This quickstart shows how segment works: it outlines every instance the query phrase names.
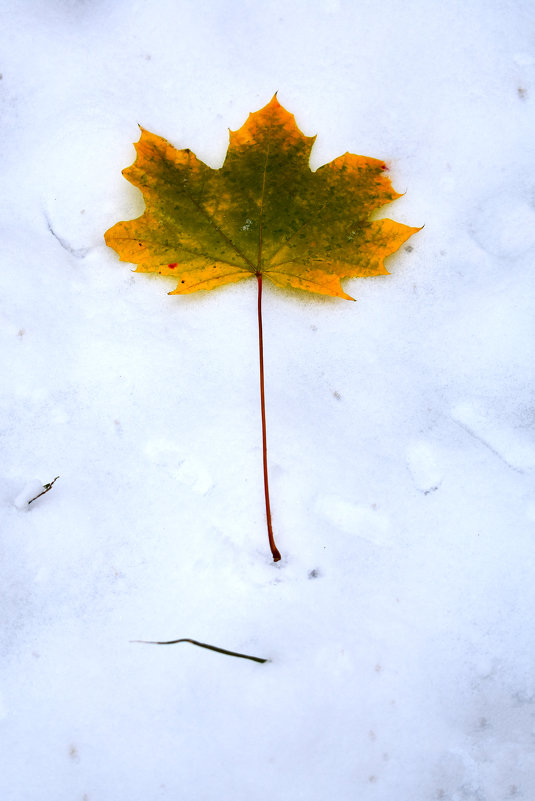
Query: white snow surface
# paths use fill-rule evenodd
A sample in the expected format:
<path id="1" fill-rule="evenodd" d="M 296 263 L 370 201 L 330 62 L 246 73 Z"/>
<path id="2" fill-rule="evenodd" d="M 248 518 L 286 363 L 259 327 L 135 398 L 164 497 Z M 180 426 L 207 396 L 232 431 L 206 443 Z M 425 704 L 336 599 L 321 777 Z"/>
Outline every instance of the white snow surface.
<path id="1" fill-rule="evenodd" d="M 45 488 L 42 481 L 38 479 L 32 479 L 26 483 L 22 489 L 14 499 L 14 506 L 20 510 L 28 510 L 32 501 L 36 500 L 39 495 L 44 494 Z"/>
<path id="2" fill-rule="evenodd" d="M 498 801 L 535 799 L 535 558 L 534 303 L 535 234 L 535 6 L 531 0 L 384 0 L 206 0 L 202 2 L 130 0 L 5 0 L 0 6 L 1 201 L 0 206 L 2 386 L 0 760 L 1 801 Z M 255 280 L 185 297 L 169 296 L 173 281 L 134 273 L 102 241 L 107 227 L 143 213 L 141 194 L 123 179 L 142 125 L 218 168 L 233 130 L 275 93 L 307 135 L 316 134 L 313 168 L 347 151 L 385 159 L 401 197 L 382 214 L 423 229 L 387 263 L 392 275 L 345 282 L 357 304 L 264 286 L 264 324 L 271 502 L 281 563 L 273 564 L 267 546 L 262 479 Z M 160 647 L 129 642 L 187 637 L 272 660 L 261 665 L 183 644 Z M 44 482 L 62 478 L 26 512 L 13 503 L 34 475 Z"/>

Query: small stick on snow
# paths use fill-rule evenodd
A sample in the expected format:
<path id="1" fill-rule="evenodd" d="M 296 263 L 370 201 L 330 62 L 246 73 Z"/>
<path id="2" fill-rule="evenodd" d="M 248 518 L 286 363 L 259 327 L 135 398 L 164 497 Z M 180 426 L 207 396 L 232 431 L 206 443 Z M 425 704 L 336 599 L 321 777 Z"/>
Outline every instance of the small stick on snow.
<path id="1" fill-rule="evenodd" d="M 49 483 L 43 485 L 43 491 L 38 494 L 34 497 L 32 499 L 28 500 L 28 505 L 30 504 L 38 498 L 50 491 L 55 482 L 57 481 L 60 476 L 57 476 Z"/>
<path id="2" fill-rule="evenodd" d="M 138 643 L 164 645 L 169 645 L 184 642 L 188 642 L 197 646 L 235 657 L 247 659 L 260 663 L 265 663 L 271 660 L 243 654 L 218 647 L 187 638 L 183 638 L 171 641 L 150 641 L 134 640 L 129 642 Z"/>

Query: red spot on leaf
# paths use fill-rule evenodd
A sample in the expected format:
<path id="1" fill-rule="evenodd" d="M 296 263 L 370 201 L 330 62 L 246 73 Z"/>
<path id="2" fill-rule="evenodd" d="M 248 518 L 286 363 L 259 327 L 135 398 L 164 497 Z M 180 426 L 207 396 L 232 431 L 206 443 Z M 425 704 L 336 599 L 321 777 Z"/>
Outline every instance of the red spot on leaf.
<path id="1" fill-rule="evenodd" d="M 168 268 L 172 269 L 176 268 L 177 264 L 178 263 L 170 263 L 172 264 L 168 264 Z"/>

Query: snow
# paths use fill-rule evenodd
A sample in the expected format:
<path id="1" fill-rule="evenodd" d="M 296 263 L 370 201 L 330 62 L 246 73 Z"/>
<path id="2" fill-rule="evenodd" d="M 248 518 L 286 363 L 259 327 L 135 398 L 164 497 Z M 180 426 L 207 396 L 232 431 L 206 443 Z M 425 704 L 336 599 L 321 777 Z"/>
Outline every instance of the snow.
<path id="1" fill-rule="evenodd" d="M 28 511 L 30 503 L 39 495 L 43 492 L 45 488 L 42 481 L 38 479 L 32 479 L 25 484 L 14 500 L 14 506 L 18 509 Z"/>
<path id="2" fill-rule="evenodd" d="M 416 440 L 407 446 L 407 465 L 413 479 L 415 486 L 426 494 L 438 489 L 443 479 L 443 473 L 440 466 L 438 457 L 432 444 L 424 440 Z"/>
<path id="3" fill-rule="evenodd" d="M 0 9 L 0 101 L 2 125 L 0 227 L 3 356 L 1 526 L 0 799 L 8 801 L 154 801 L 161 799 L 256 801 L 500 801 L 535 798 L 534 550 L 535 492 L 533 269 L 535 239 L 533 3 L 333 0 L 204 1 L 5 0 Z M 390 276 L 345 283 L 357 304 L 264 288 L 264 327 L 271 500 L 281 563 L 271 562 L 265 532 L 258 395 L 255 281 L 185 297 L 167 296 L 174 282 L 133 273 L 102 242 L 107 227 L 142 213 L 142 199 L 120 174 L 132 161 L 140 124 L 217 167 L 224 157 L 229 134 L 276 92 L 307 135 L 317 134 L 312 161 L 314 168 L 347 151 L 387 159 L 395 189 L 405 193 L 384 215 L 422 229 L 389 263 Z M 258 665 L 184 644 L 163 648 L 129 641 L 189 638 L 272 660 Z M 33 475 L 46 481 L 62 478 L 25 513 L 16 506 Z"/>

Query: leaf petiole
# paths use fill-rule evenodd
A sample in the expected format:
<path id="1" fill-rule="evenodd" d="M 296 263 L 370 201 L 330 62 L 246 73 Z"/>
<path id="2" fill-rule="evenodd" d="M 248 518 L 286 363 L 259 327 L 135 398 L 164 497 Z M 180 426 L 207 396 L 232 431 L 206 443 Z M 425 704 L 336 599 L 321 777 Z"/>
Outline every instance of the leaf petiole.
<path id="1" fill-rule="evenodd" d="M 281 561 L 281 555 L 276 546 L 273 533 L 271 517 L 268 480 L 267 447 L 266 416 L 265 409 L 264 374 L 263 343 L 262 312 L 262 276 L 260 272 L 256 273 L 258 285 L 258 321 L 259 345 L 260 396 L 261 408 L 262 432 L 263 464 L 266 513 L 268 535 L 269 543 L 274 562 Z"/>

